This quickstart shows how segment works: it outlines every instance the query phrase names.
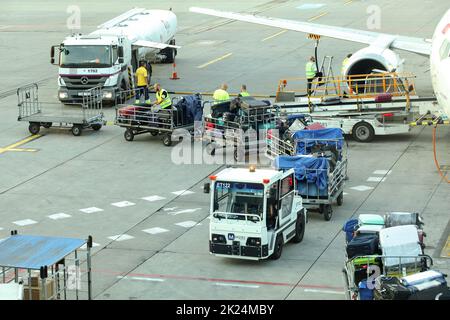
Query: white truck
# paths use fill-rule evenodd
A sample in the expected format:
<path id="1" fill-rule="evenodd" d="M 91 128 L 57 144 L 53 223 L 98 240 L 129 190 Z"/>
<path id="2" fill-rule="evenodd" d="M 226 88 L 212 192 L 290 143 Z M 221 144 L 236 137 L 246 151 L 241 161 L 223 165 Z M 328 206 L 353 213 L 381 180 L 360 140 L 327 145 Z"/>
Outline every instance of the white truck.
<path id="1" fill-rule="evenodd" d="M 296 194 L 294 173 L 293 169 L 284 172 L 272 169 L 257 169 L 253 166 L 249 168 L 226 168 L 216 175 L 210 176 L 211 183 L 205 184 L 204 191 L 211 194 L 210 240 L 210 253 L 218 256 L 251 260 L 259 260 L 269 258 L 276 260 L 281 257 L 283 245 L 291 240 L 295 243 L 300 243 L 303 239 L 307 217 L 307 213 L 302 204 L 302 198 Z"/>
<path id="2" fill-rule="evenodd" d="M 83 91 L 99 86 L 103 88 L 103 102 L 114 103 L 119 92 L 132 89 L 134 81 L 134 73 L 138 66 L 140 61 L 148 61 L 151 56 L 160 58 L 164 62 L 173 63 L 177 52 L 174 38 L 177 28 L 177 17 L 172 11 L 162 10 L 148 10 L 140 8 L 135 8 L 99 26 L 97 30 L 87 35 L 78 34 L 67 37 L 61 44 L 51 47 L 51 63 L 59 66 L 58 84 L 59 88 L 58 97 L 61 102 L 76 102 L 82 99 Z"/>

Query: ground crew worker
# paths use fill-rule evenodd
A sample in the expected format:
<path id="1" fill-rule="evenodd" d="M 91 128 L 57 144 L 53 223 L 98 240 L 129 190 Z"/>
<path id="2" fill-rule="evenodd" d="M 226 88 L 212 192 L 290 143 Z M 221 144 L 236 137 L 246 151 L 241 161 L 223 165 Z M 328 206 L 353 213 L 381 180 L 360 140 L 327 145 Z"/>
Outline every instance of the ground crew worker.
<path id="1" fill-rule="evenodd" d="M 316 61 L 315 57 L 311 56 L 305 67 L 307 82 L 307 89 L 308 95 L 311 95 L 312 91 L 312 83 L 315 77 L 316 77 L 317 71 Z"/>
<path id="2" fill-rule="evenodd" d="M 216 104 L 230 100 L 230 97 L 227 91 L 228 87 L 229 86 L 225 83 L 223 83 L 219 89 L 215 90 L 214 95 L 213 93 L 213 98 Z"/>
<path id="3" fill-rule="evenodd" d="M 146 63 L 143 61 L 140 62 L 140 67 L 137 69 L 135 74 L 137 87 L 136 94 L 135 102 L 136 104 L 140 103 L 140 99 L 143 93 L 144 95 L 146 104 L 147 103 L 149 103 L 148 82 L 148 73 L 146 67 Z"/>
<path id="4" fill-rule="evenodd" d="M 238 96 L 243 97 L 248 97 L 251 95 L 247 92 L 247 88 L 245 84 L 244 83 L 241 87 L 241 91 L 238 95 Z"/>
<path id="5" fill-rule="evenodd" d="M 172 101 L 168 93 L 165 89 L 161 88 L 160 84 L 156 83 L 154 86 L 156 98 L 156 101 L 153 103 L 158 106 L 162 109 L 167 109 L 171 107 L 172 105 Z"/>
<path id="6" fill-rule="evenodd" d="M 352 56 L 352 54 L 348 54 L 344 60 L 343 61 L 341 71 L 342 76 L 344 76 L 344 74 L 346 70 L 349 63 L 349 61 Z"/>

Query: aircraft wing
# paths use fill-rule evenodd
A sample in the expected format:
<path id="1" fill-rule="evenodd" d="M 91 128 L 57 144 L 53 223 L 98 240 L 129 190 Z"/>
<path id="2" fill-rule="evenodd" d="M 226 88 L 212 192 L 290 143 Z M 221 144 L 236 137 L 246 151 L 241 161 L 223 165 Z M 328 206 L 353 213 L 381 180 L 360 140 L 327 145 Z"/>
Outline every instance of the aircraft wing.
<path id="1" fill-rule="evenodd" d="M 175 45 L 170 45 L 165 43 L 155 42 L 143 40 L 139 40 L 134 42 L 133 41 L 132 45 L 138 47 L 144 47 L 158 49 L 164 49 L 168 47 L 178 49 L 182 47 Z"/>
<path id="2" fill-rule="evenodd" d="M 255 15 L 221 11 L 203 8 L 191 7 L 189 11 L 234 20 L 269 26 L 294 31 L 323 36 L 343 40 L 371 45 L 377 43 L 381 46 L 403 50 L 427 56 L 431 55 L 431 41 L 425 39 L 401 36 L 372 32 L 347 28 L 323 25 L 291 20 L 259 16 Z"/>

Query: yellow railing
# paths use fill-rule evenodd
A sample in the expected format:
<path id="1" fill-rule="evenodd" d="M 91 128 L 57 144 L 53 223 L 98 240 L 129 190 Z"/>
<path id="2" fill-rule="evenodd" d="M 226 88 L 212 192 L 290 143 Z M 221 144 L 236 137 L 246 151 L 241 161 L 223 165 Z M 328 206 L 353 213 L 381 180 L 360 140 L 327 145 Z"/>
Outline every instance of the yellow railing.
<path id="1" fill-rule="evenodd" d="M 319 98 L 323 100 L 335 98 L 366 99 L 375 98 L 381 94 L 389 93 L 394 97 L 405 97 L 408 101 L 410 96 L 416 94 L 414 82 L 415 75 L 409 74 L 384 73 L 379 73 L 375 74 L 371 74 L 353 75 L 345 77 L 341 76 L 316 78 L 313 80 L 311 98 Z M 287 78 L 279 81 L 276 93 L 276 102 L 283 101 L 284 97 L 303 96 L 308 96 L 307 85 L 307 78 Z"/>

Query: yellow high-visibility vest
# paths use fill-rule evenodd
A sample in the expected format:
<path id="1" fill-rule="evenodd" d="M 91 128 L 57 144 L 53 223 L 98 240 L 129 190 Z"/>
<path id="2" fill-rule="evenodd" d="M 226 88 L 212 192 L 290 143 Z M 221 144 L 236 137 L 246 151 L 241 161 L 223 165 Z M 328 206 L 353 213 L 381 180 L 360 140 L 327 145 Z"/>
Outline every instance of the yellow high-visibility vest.
<path id="1" fill-rule="evenodd" d="M 305 69 L 306 73 L 306 75 L 307 79 L 311 79 L 315 77 L 317 72 L 317 68 L 315 62 L 309 61 L 306 65 Z"/>
<path id="2" fill-rule="evenodd" d="M 213 96 L 213 100 L 214 99 L 216 103 L 225 102 L 223 101 L 228 101 L 230 98 L 228 92 L 222 89 L 218 89 L 214 92 Z"/>
<path id="3" fill-rule="evenodd" d="M 249 97 L 250 95 L 247 91 L 244 91 L 240 92 L 241 97 Z"/>
<path id="4" fill-rule="evenodd" d="M 172 105 L 172 102 L 170 97 L 168 93 L 165 89 L 162 89 L 158 92 L 156 92 L 156 98 L 158 103 L 162 110 Z M 163 94 L 167 95 L 165 96 L 167 97 L 163 98 Z"/>

